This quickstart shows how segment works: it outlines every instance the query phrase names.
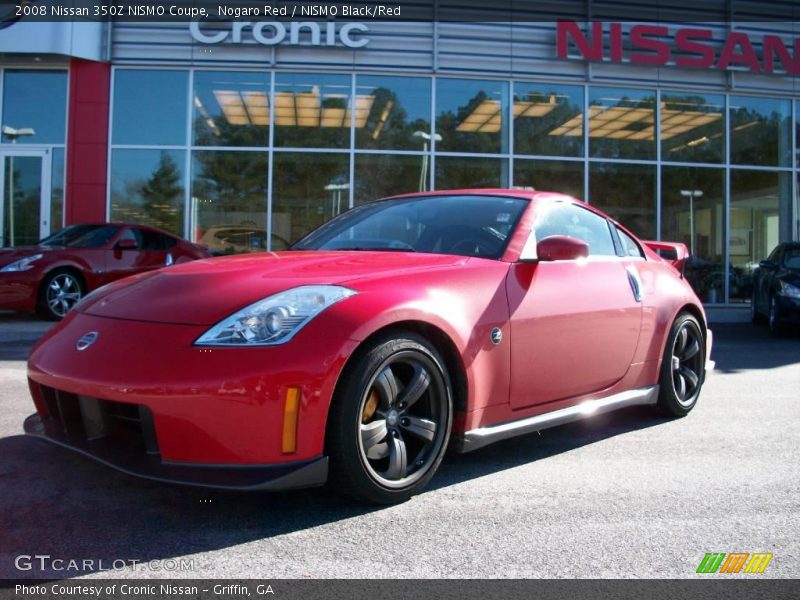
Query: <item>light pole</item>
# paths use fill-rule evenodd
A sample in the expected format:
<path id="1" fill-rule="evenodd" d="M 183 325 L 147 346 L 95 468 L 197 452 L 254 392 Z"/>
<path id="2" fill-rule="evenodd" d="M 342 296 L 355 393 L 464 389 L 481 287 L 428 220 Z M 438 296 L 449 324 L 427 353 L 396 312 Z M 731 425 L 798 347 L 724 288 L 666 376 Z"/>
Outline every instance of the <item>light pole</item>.
<path id="1" fill-rule="evenodd" d="M 432 136 L 428 133 L 421 131 L 417 131 L 412 134 L 412 137 L 423 139 L 423 150 L 424 152 L 422 161 L 419 185 L 419 191 L 422 192 L 426 190 L 425 182 L 427 177 L 428 163 L 428 142 L 432 139 L 437 142 L 443 141 L 441 135 L 435 134 Z"/>
<path id="2" fill-rule="evenodd" d="M 681 190 L 680 193 L 683 197 L 689 198 L 690 208 L 690 254 L 694 256 L 695 226 L 693 203 L 695 198 L 700 198 L 704 195 L 702 190 Z"/>
<path id="3" fill-rule="evenodd" d="M 12 247 L 15 245 L 14 224 L 14 155 L 9 156 L 9 240 Z M 2 129 L 2 135 L 10 138 L 12 144 L 16 144 L 18 137 L 32 136 L 36 134 L 33 128 L 13 128 L 3 124 Z"/>
<path id="4" fill-rule="evenodd" d="M 324 187 L 324 190 L 332 193 L 331 217 L 338 215 L 341 211 L 342 191 L 349 190 L 350 186 L 349 183 L 338 184 L 334 183 L 330 183 Z"/>

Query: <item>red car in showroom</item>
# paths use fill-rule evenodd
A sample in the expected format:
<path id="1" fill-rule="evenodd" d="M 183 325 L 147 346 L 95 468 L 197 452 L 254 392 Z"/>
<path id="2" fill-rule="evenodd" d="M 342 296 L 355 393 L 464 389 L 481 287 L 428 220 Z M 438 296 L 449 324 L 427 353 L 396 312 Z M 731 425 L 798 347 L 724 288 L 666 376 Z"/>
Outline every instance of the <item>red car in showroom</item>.
<path id="1" fill-rule="evenodd" d="M 614 220 L 582 202 L 560 194 L 506 190 L 462 190 L 400 196 L 361 205 L 328 222 L 284 252 L 234 256 L 190 263 L 117 281 L 85 299 L 34 348 L 29 360 L 29 383 L 37 412 L 25 421 L 25 432 L 80 452 L 129 473 L 150 479 L 223 488 L 274 490 L 332 483 L 334 489 L 363 501 L 387 504 L 403 501 L 421 490 L 434 475 L 448 446 L 466 452 L 495 441 L 631 405 L 651 405 L 673 418 L 685 415 L 697 404 L 713 344 L 701 304 L 679 270 Z M 683 244 L 651 243 L 678 263 L 686 254 Z"/>
<path id="2" fill-rule="evenodd" d="M 35 247 L 0 248 L 0 310 L 37 311 L 44 317 L 55 320 L 62 319 L 85 294 L 117 279 L 171 265 L 210 256 L 206 248 L 188 242 L 161 230 L 140 225 L 104 223 L 70 226 L 40 241 Z"/>

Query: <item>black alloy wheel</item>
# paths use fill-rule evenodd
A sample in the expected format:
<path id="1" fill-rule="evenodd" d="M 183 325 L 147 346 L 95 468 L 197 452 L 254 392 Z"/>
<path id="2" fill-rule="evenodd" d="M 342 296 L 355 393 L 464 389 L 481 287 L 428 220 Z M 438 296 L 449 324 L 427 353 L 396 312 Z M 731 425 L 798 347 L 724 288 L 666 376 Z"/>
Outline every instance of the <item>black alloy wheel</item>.
<path id="1" fill-rule="evenodd" d="M 405 501 L 424 487 L 435 473 L 445 453 L 452 422 L 452 398 L 449 379 L 443 361 L 429 342 L 415 333 L 399 332 L 376 340 L 351 363 L 335 395 L 328 426 L 327 447 L 331 462 L 331 482 L 339 492 L 369 503 L 391 504 Z"/>
<path id="2" fill-rule="evenodd" d="M 669 416 L 680 417 L 689 413 L 697 402 L 705 377 L 705 338 L 702 327 L 695 317 L 687 313 L 681 313 L 672 325 L 665 348 L 661 371 L 659 396 L 657 407 L 663 413 Z"/>

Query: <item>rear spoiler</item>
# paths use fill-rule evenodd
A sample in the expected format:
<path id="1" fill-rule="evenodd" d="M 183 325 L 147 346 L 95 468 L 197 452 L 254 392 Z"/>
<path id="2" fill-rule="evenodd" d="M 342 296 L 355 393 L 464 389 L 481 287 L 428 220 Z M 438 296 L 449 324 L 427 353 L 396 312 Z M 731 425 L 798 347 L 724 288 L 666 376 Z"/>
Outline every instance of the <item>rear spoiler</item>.
<path id="1" fill-rule="evenodd" d="M 665 260 L 671 264 L 683 275 L 686 262 L 690 255 L 687 246 L 682 243 L 676 243 L 657 241 L 643 241 L 644 244 Z"/>

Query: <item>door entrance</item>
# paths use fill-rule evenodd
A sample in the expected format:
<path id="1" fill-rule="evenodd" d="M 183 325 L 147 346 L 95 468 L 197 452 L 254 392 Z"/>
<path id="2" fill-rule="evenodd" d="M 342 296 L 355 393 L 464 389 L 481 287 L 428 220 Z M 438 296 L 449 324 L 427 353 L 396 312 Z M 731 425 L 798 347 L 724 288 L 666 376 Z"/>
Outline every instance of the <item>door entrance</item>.
<path id="1" fill-rule="evenodd" d="M 50 207 L 51 155 L 48 149 L 0 149 L 0 247 L 35 245 L 37 241 L 50 234 Z"/>

